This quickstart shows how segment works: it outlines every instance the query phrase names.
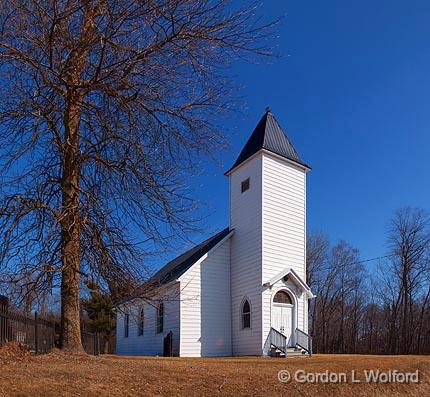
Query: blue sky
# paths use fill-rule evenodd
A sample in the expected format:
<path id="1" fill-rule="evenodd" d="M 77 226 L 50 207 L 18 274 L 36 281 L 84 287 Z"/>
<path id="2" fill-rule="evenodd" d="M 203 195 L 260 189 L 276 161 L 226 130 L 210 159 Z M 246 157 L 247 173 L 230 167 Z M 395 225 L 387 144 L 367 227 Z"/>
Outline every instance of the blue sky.
<path id="1" fill-rule="evenodd" d="M 264 17 L 270 18 L 285 15 L 279 34 L 279 52 L 283 57 L 269 65 L 242 64 L 235 67 L 234 72 L 247 104 L 245 110 L 225 126 L 231 145 L 218 164 L 203 161 L 205 170 L 203 177 L 189 179 L 197 198 L 207 205 L 207 235 L 196 237 L 197 241 L 226 226 L 228 219 L 228 183 L 223 174 L 233 162 L 263 113 L 266 106 L 270 107 L 304 160 L 314 168 L 308 176 L 308 228 L 325 232 L 333 242 L 342 238 L 360 249 L 362 259 L 383 255 L 385 251 L 385 235 L 387 222 L 395 209 L 409 205 L 430 209 L 430 3 L 423 1 L 263 1 Z"/>

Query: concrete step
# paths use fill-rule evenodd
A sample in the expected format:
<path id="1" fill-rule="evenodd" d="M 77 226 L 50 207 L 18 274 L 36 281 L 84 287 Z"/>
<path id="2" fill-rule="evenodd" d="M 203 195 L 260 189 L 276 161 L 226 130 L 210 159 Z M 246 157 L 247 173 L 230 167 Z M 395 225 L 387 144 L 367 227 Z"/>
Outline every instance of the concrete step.
<path id="1" fill-rule="evenodd" d="M 299 352 L 295 351 L 289 352 L 287 350 L 287 358 L 292 357 L 304 357 L 307 355 L 303 352 Z"/>
<path id="2" fill-rule="evenodd" d="M 292 357 L 302 357 L 307 356 L 307 353 L 303 350 L 299 348 L 290 347 L 288 348 L 287 349 L 287 358 Z M 270 357 L 281 357 L 285 358 L 285 354 L 279 350 L 273 347 L 272 347 L 269 353 Z"/>
<path id="3" fill-rule="evenodd" d="M 287 348 L 287 357 L 302 357 L 307 356 L 307 352 L 304 350 L 300 348 L 296 347 L 291 347 L 293 348 Z"/>
<path id="4" fill-rule="evenodd" d="M 269 355 L 272 357 L 285 357 L 285 354 L 281 351 L 273 347 L 272 347 L 270 351 L 269 350 Z"/>

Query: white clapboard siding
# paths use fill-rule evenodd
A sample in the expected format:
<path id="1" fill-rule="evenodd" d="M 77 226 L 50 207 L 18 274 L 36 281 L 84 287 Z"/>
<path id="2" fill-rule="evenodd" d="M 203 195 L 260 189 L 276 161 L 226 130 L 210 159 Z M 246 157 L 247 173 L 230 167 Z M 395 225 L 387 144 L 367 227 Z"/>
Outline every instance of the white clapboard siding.
<path id="1" fill-rule="evenodd" d="M 180 327 L 180 306 L 179 302 L 180 296 L 180 290 L 179 283 L 175 283 L 168 290 L 164 291 L 161 296 L 157 296 L 151 299 L 149 303 L 139 300 L 120 308 L 117 315 L 116 353 L 122 355 L 147 355 L 151 356 L 163 354 L 163 339 L 171 330 L 173 334 L 172 346 L 174 355 L 179 355 Z M 156 333 L 157 299 L 163 299 L 164 305 L 164 324 L 162 333 Z M 139 312 L 143 306 L 144 312 L 144 330 L 143 335 L 138 336 L 138 330 Z M 125 338 L 124 331 L 124 312 L 129 312 L 129 335 Z"/>
<path id="2" fill-rule="evenodd" d="M 285 269 L 292 268 L 304 281 L 306 272 L 305 264 L 306 250 L 306 173 L 303 169 L 273 155 L 265 152 L 262 159 L 262 182 L 263 186 L 262 205 L 262 271 L 263 283 L 268 281 Z M 284 285 L 295 291 L 297 299 L 295 310 L 296 320 L 295 326 L 307 332 L 307 298 L 293 285 L 288 282 Z M 262 343 L 267 346 L 267 339 L 271 324 L 271 309 L 274 287 L 263 292 L 262 303 L 263 318 L 262 325 Z M 279 287 L 284 281 L 280 281 L 277 285 Z"/>
<path id="3" fill-rule="evenodd" d="M 262 258 L 262 201 L 262 153 L 256 155 L 232 172 L 230 176 L 230 226 L 235 232 L 231 239 L 231 285 L 232 335 L 233 355 L 258 355 L 262 353 L 262 347 L 261 343 L 262 333 L 261 323 L 262 317 L 262 298 L 261 294 L 262 276 L 261 266 Z M 249 300 L 251 307 L 251 329 L 242 329 L 241 318 L 241 305 L 245 298 Z M 250 188 L 242 194 L 241 190 L 241 182 L 248 178 L 250 179 Z"/>
<path id="4" fill-rule="evenodd" d="M 269 280 L 285 268 L 293 268 L 301 278 L 305 280 L 305 241 L 306 205 L 305 201 L 306 175 L 304 170 L 283 160 L 268 154 L 263 154 L 263 259 L 264 263 L 263 270 L 263 280 Z"/>
<path id="5" fill-rule="evenodd" d="M 226 240 L 212 250 L 183 274 L 180 278 L 181 297 L 180 302 L 181 309 L 180 336 L 180 355 L 184 357 L 215 356 L 228 356 L 232 354 L 231 335 L 231 321 L 230 272 L 230 241 Z"/>

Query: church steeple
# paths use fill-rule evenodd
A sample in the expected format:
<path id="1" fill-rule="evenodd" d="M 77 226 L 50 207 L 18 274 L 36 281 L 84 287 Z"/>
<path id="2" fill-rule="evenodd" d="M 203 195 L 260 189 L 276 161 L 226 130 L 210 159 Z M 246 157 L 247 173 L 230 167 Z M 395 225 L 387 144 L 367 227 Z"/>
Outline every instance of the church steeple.
<path id="1" fill-rule="evenodd" d="M 232 340 L 233 354 L 253 355 L 258 354 L 268 354 L 270 347 L 270 335 L 272 327 L 287 335 L 288 343 L 294 345 L 296 328 L 308 332 L 307 300 L 312 295 L 305 282 L 306 274 L 306 179 L 309 168 L 300 157 L 287 136 L 268 108 L 252 133 L 233 166 L 228 172 L 230 215 L 229 230 L 234 230 L 230 242 L 230 280 L 232 324 Z M 252 332 L 241 323 L 244 301 L 250 303 Z M 278 302 L 274 298 L 280 290 L 290 295 L 290 306 L 278 310 Z"/>
<path id="2" fill-rule="evenodd" d="M 288 137 L 281 127 L 269 108 L 267 108 L 265 113 L 259 122 L 233 165 L 226 173 L 227 174 L 260 150 L 264 149 L 281 156 L 300 165 L 301 166 L 310 169 L 310 168 L 300 157 L 290 141 Z"/>

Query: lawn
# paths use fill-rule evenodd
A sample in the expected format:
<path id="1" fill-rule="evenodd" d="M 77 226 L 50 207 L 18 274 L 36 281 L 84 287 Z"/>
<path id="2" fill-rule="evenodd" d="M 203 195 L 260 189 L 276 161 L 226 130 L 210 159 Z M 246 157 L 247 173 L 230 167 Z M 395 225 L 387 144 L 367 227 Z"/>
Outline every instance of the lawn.
<path id="1" fill-rule="evenodd" d="M 67 356 L 57 353 L 41 356 L 0 357 L 0 396 L 154 396 L 324 396 L 430 396 L 430 356 L 363 356 L 341 355 L 319 355 L 286 359 L 280 358 L 257 358 L 253 357 L 239 358 L 165 358 L 102 356 Z M 293 374 L 299 369 L 311 373 L 328 371 L 347 373 L 350 377 L 350 371 L 354 370 L 361 383 L 351 383 L 351 379 L 342 384 L 312 383 L 302 384 L 295 381 L 288 383 L 278 382 L 278 371 L 287 370 Z M 406 372 L 419 371 L 420 383 L 400 384 L 365 383 L 363 370 L 396 370 Z"/>

